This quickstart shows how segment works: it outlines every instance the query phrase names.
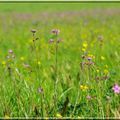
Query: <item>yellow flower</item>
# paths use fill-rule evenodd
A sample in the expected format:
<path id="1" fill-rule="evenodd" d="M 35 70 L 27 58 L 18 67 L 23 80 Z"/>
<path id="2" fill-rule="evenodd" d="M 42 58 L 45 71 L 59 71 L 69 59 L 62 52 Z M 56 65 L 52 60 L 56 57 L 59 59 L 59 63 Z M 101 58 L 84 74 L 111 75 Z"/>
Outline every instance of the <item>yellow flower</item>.
<path id="1" fill-rule="evenodd" d="M 82 117 L 78 116 L 77 118 L 80 119 Z"/>
<path id="2" fill-rule="evenodd" d="M 84 88 L 84 90 L 87 90 L 88 88 L 89 87 L 85 85 Z"/>
<path id="3" fill-rule="evenodd" d="M 99 69 L 97 69 L 96 72 L 99 73 Z"/>
<path id="4" fill-rule="evenodd" d="M 38 65 L 42 64 L 40 63 L 42 62 L 38 61 Z"/>
<path id="5" fill-rule="evenodd" d="M 26 59 L 23 57 L 21 57 L 20 60 L 23 61 Z"/>
<path id="6" fill-rule="evenodd" d="M 82 51 L 85 52 L 87 50 L 84 48 L 82 48 Z"/>
<path id="7" fill-rule="evenodd" d="M 101 56 L 101 60 L 105 60 L 105 57 L 103 56 Z"/>
<path id="8" fill-rule="evenodd" d="M 95 59 L 95 56 L 91 54 L 89 54 L 87 55 L 93 59 Z"/>
<path id="9" fill-rule="evenodd" d="M 6 114 L 4 118 L 6 119 L 10 119 L 11 118 L 7 115 Z"/>
<path id="10" fill-rule="evenodd" d="M 107 75 L 109 74 L 109 71 L 106 69 L 104 69 L 104 74 Z"/>
<path id="11" fill-rule="evenodd" d="M 4 61 L 2 61 L 2 65 L 6 65 L 6 62 Z"/>
<path id="12" fill-rule="evenodd" d="M 82 85 L 80 85 L 80 89 L 84 89 L 84 86 Z"/>
<path id="13" fill-rule="evenodd" d="M 88 90 L 88 86 L 84 85 L 80 85 L 80 89 L 84 91 L 87 90 Z"/>
<path id="14" fill-rule="evenodd" d="M 56 117 L 61 118 L 62 118 L 62 115 L 58 113 L 57 112 Z"/>
<path id="15" fill-rule="evenodd" d="M 87 48 L 88 44 L 87 43 L 83 43 L 83 47 L 86 48 Z"/>

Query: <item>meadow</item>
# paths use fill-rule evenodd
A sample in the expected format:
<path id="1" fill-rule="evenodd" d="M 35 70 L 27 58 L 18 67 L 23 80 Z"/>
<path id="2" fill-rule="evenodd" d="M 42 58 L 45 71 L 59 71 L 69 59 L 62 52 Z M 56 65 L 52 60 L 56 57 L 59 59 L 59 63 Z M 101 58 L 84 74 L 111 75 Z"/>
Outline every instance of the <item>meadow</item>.
<path id="1" fill-rule="evenodd" d="M 13 118 L 44 118 L 48 119 L 53 118 L 57 118 L 61 119 L 68 118 L 103 118 L 101 119 L 110 118 L 120 118 L 120 45 L 120 3 L 52 3 L 0 3 L 0 117 L 8 119 Z"/>

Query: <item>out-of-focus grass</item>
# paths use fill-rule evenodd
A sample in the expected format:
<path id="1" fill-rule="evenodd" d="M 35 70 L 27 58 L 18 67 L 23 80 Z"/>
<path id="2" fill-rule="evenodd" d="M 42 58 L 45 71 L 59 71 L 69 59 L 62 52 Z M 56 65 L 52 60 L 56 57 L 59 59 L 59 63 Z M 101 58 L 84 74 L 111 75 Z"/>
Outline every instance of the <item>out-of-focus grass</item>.
<path id="1" fill-rule="evenodd" d="M 56 3 L 58 2 L 54 3 L 55 2 L 47 3 L 43 3 L 39 2 L 35 3 L 11 3 L 7 2 L 9 3 L 0 3 L 0 9 L 1 7 L 0 11 L 3 12 L 26 12 L 24 13 L 29 12 L 40 12 L 44 11 L 42 12 L 47 11 L 62 11 L 67 10 L 71 11 L 71 7 L 73 11 L 74 10 L 87 9 L 102 8 L 115 8 L 120 7 L 120 4 L 118 3 L 108 3 L 108 2 L 106 3 L 102 2 L 104 3 L 100 2 L 96 3 L 91 2 L 87 3 L 79 2 L 81 3 L 71 3 L 67 2 L 69 3 L 60 2 Z"/>

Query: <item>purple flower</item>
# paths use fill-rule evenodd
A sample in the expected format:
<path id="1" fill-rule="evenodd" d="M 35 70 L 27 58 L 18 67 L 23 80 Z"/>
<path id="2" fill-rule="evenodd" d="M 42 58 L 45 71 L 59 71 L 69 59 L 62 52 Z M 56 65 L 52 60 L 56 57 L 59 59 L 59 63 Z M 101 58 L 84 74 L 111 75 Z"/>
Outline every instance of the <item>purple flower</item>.
<path id="1" fill-rule="evenodd" d="M 54 41 L 55 40 L 51 39 L 50 38 L 49 43 L 53 43 Z"/>
<path id="2" fill-rule="evenodd" d="M 53 34 L 58 35 L 60 32 L 60 30 L 58 29 L 53 29 L 52 32 Z"/>
<path id="3" fill-rule="evenodd" d="M 119 94 L 120 92 L 120 87 L 117 83 L 112 87 L 112 91 L 113 90 L 115 94 Z"/>
<path id="4" fill-rule="evenodd" d="M 12 54 L 14 52 L 11 50 L 9 50 L 9 53 Z"/>
<path id="5" fill-rule="evenodd" d="M 93 59 L 90 57 L 87 58 L 89 62 L 90 61 Z"/>

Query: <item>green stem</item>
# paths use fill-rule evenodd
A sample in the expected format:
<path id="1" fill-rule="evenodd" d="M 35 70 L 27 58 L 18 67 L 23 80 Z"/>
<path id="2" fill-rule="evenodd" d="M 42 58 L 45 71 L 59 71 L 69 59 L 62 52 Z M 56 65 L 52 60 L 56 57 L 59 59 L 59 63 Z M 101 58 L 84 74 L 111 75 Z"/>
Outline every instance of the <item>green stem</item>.
<path id="1" fill-rule="evenodd" d="M 58 75 L 58 55 L 57 57 L 58 51 L 58 47 L 57 40 L 56 38 L 55 47 L 55 76 L 54 89 L 54 107 L 55 105 L 54 112 L 54 116 L 56 114 L 57 108 L 57 89 Z"/>

